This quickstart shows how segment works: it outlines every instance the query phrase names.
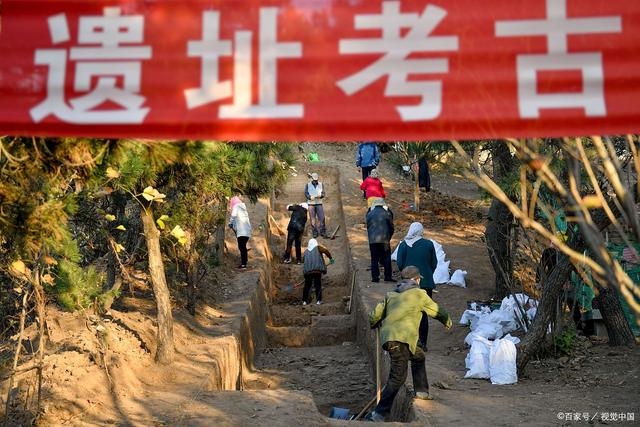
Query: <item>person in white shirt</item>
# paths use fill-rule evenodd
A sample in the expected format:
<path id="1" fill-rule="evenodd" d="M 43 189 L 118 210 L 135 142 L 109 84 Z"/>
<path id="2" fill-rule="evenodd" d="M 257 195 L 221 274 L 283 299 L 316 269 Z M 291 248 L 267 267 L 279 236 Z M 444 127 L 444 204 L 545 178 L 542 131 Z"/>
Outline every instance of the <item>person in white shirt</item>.
<path id="1" fill-rule="evenodd" d="M 241 260 L 240 264 L 238 268 L 243 269 L 247 269 L 248 257 L 247 243 L 251 235 L 252 230 L 248 213 L 245 203 L 242 200 L 240 196 L 235 196 L 231 198 L 229 205 L 230 215 L 229 227 L 234 231 L 236 236 Z"/>
<path id="2" fill-rule="evenodd" d="M 305 186 L 305 196 L 307 200 L 308 210 L 313 237 L 316 238 L 319 234 L 323 237 L 327 237 L 326 231 L 325 218 L 323 207 L 323 200 L 325 196 L 325 191 L 323 183 L 319 181 L 319 176 L 316 172 L 311 174 L 311 179 Z"/>

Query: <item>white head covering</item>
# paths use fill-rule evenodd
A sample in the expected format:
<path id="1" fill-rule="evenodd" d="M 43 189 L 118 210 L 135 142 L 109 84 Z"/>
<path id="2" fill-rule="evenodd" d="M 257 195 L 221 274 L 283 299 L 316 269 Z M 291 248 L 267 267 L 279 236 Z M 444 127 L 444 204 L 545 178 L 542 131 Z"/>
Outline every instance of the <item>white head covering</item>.
<path id="1" fill-rule="evenodd" d="M 370 171 L 370 175 L 368 176 L 371 176 L 373 178 L 377 178 L 379 177 L 378 170 L 374 168 Z"/>
<path id="2" fill-rule="evenodd" d="M 312 239 L 309 240 L 307 250 L 310 251 L 317 247 L 318 245 L 317 240 L 312 238 Z"/>
<path id="3" fill-rule="evenodd" d="M 314 172 L 314 173 L 311 174 L 311 179 L 317 181 L 319 179 L 319 175 L 318 174 Z"/>
<path id="4" fill-rule="evenodd" d="M 413 222 L 410 226 L 406 236 L 405 236 L 404 240 L 410 248 L 417 240 L 421 239 L 424 232 L 423 225 L 419 222 Z"/>

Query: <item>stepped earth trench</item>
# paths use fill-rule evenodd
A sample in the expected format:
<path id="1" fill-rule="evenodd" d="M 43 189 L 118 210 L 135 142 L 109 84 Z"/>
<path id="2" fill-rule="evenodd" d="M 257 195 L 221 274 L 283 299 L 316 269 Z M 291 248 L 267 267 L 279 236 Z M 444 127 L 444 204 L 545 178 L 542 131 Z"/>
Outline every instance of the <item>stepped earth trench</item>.
<path id="1" fill-rule="evenodd" d="M 301 144 L 300 160 L 286 185 L 275 196 L 248 205 L 254 230 L 250 243 L 249 269 L 238 272 L 238 253 L 233 234 L 227 231 L 223 264 L 202 288 L 195 317 L 178 307 L 174 311 L 175 362 L 168 366 L 154 364 L 155 340 L 155 305 L 150 290 L 125 291 L 113 310 L 103 316 L 64 313 L 49 305 L 47 333 L 49 344 L 43 375 L 43 411 L 38 426 L 328 426 L 355 425 L 362 422 L 331 418 L 331 410 L 342 409 L 353 415 L 360 413 L 377 394 L 376 367 L 380 367 L 381 387 L 388 372 L 388 356 L 378 348 L 375 332 L 368 327 L 367 314 L 394 284 L 371 282 L 369 252 L 365 222 L 366 204 L 359 189 L 361 177 L 354 164 L 356 144 Z M 436 321 L 431 322 L 426 364 L 434 401 L 412 401 L 404 390 L 398 395 L 390 423 L 425 426 L 525 425 L 640 425 L 640 353 L 637 348 L 610 348 L 604 338 L 577 338 L 573 354 L 532 361 L 516 384 L 497 386 L 486 380 L 464 379 L 468 327 L 457 324 L 469 301 L 490 299 L 495 280 L 483 238 L 489 206 L 476 187 L 446 167 L 432 169 L 432 191 L 421 193 L 420 211 L 412 213 L 413 183 L 388 160 L 389 153 L 384 154 L 379 170 L 395 220 L 394 248 L 405 235 L 411 222 L 422 221 L 426 235 L 443 245 L 452 270 L 467 270 L 466 288 L 440 284 L 433 298 L 451 314 L 455 326 L 448 332 Z M 330 250 L 335 260 L 323 278 L 323 304 L 302 306 L 302 265 L 282 263 L 289 214 L 285 205 L 304 201 L 304 185 L 310 172 L 317 172 L 326 187 L 325 213 L 328 233 L 336 232 L 334 239 L 316 239 Z M 34 393 L 33 372 L 17 376 L 22 393 Z M 316 151 L 320 162 L 309 163 L 302 156 Z M 1 384 L 1 407 L 5 408 L 6 381 Z M 312 236 L 308 223 L 302 250 Z M 36 331 L 27 331 L 35 344 Z"/>

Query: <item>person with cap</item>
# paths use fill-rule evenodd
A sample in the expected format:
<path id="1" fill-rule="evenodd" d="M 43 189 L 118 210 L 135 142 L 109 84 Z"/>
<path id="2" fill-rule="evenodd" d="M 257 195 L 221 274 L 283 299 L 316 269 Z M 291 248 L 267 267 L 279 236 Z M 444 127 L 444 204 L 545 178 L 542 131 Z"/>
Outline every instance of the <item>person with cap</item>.
<path id="1" fill-rule="evenodd" d="M 372 170 L 376 168 L 380 161 L 380 151 L 376 143 L 371 141 L 359 143 L 356 154 L 355 163 L 357 168 L 361 169 L 362 177 L 363 181 L 369 176 Z M 365 200 L 368 196 L 363 192 L 363 197 Z"/>
<path id="2" fill-rule="evenodd" d="M 400 270 L 410 265 L 415 266 L 419 269 L 422 279 L 420 282 L 420 288 L 424 290 L 431 299 L 435 286 L 433 275 L 437 267 L 438 261 L 434 245 L 431 240 L 423 238 L 424 230 L 423 225 L 419 222 L 412 222 L 406 235 L 398 247 L 396 263 Z M 424 315 L 421 320 L 419 334 L 419 346 L 426 352 L 429 325 L 428 320 L 428 316 Z"/>
<path id="3" fill-rule="evenodd" d="M 292 247 L 295 242 L 296 260 L 295 258 L 297 264 L 301 264 L 302 257 L 301 254 L 301 242 L 307 220 L 308 203 L 301 203 L 299 204 L 287 204 L 287 210 L 292 212 L 287 229 L 287 237 L 286 248 L 283 257 L 283 262 L 287 264 L 291 262 L 291 253 Z"/>
<path id="4" fill-rule="evenodd" d="M 318 305 L 322 304 L 322 275 L 327 274 L 327 268 L 323 256 L 328 256 L 330 265 L 335 262 L 329 250 L 325 247 L 318 244 L 317 240 L 313 238 L 309 240 L 307 249 L 305 250 L 303 267 L 304 281 L 302 304 L 307 305 L 310 301 L 309 296 L 312 283 L 315 289 L 316 303 Z"/>
<path id="5" fill-rule="evenodd" d="M 371 171 L 370 175 L 364 179 L 359 188 L 364 192 L 368 207 L 371 207 L 371 203 L 373 202 L 373 198 L 386 198 L 386 194 L 381 181 L 379 178 L 378 169 L 373 168 Z"/>
<path id="6" fill-rule="evenodd" d="M 307 200 L 308 210 L 313 237 L 316 238 L 319 234 L 323 237 L 327 237 L 326 232 L 325 217 L 323 207 L 323 200 L 325 196 L 325 191 L 323 183 L 319 181 L 319 175 L 315 172 L 310 174 L 311 179 L 305 186 L 305 196 Z"/>
<path id="7" fill-rule="evenodd" d="M 240 196 L 235 196 L 230 199 L 229 207 L 230 215 L 230 220 L 228 225 L 235 233 L 241 260 L 238 268 L 243 269 L 247 269 L 248 257 L 248 253 L 247 244 L 252 232 L 251 224 L 246 206 Z"/>
<path id="8" fill-rule="evenodd" d="M 373 198 L 372 205 L 368 210 L 365 219 L 367 227 L 367 232 L 371 258 L 371 268 L 372 282 L 379 282 L 380 276 L 380 263 L 382 263 L 384 270 L 384 282 L 396 282 L 392 277 L 392 270 L 390 242 L 394 232 L 393 214 L 382 198 Z"/>
<path id="9" fill-rule="evenodd" d="M 389 375 L 381 394 L 380 399 L 374 410 L 365 417 L 366 420 L 382 422 L 389 416 L 394 399 L 406 380 L 408 373 L 408 362 L 410 362 L 413 381 L 414 397 L 419 399 L 430 400 L 434 399 L 430 393 L 425 363 L 425 352 L 417 345 L 419 324 L 423 313 L 441 322 L 448 331 L 452 325 L 452 320 L 448 313 L 418 287 L 421 280 L 420 270 L 415 266 L 407 266 L 401 272 L 401 279 L 397 284 L 394 291 L 387 293 L 383 301 L 377 304 L 369 314 L 370 325 L 372 329 L 379 328 L 380 340 L 383 349 L 389 353 L 390 359 Z"/>

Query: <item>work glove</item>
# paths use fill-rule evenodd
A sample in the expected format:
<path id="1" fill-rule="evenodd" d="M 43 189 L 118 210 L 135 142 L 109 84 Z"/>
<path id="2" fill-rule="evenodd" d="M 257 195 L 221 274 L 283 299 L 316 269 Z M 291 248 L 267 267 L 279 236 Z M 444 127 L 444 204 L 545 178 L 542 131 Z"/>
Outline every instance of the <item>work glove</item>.
<path id="1" fill-rule="evenodd" d="M 330 258 L 329 263 L 329 264 L 333 264 L 335 263 L 335 259 L 334 258 Z"/>
<path id="2" fill-rule="evenodd" d="M 234 224 L 230 223 L 228 225 L 229 228 L 233 229 L 233 225 Z"/>
<path id="3" fill-rule="evenodd" d="M 450 315 L 443 310 L 441 309 L 437 315 L 436 314 L 435 319 L 444 325 L 447 330 L 451 328 L 452 326 L 452 321 Z"/>

